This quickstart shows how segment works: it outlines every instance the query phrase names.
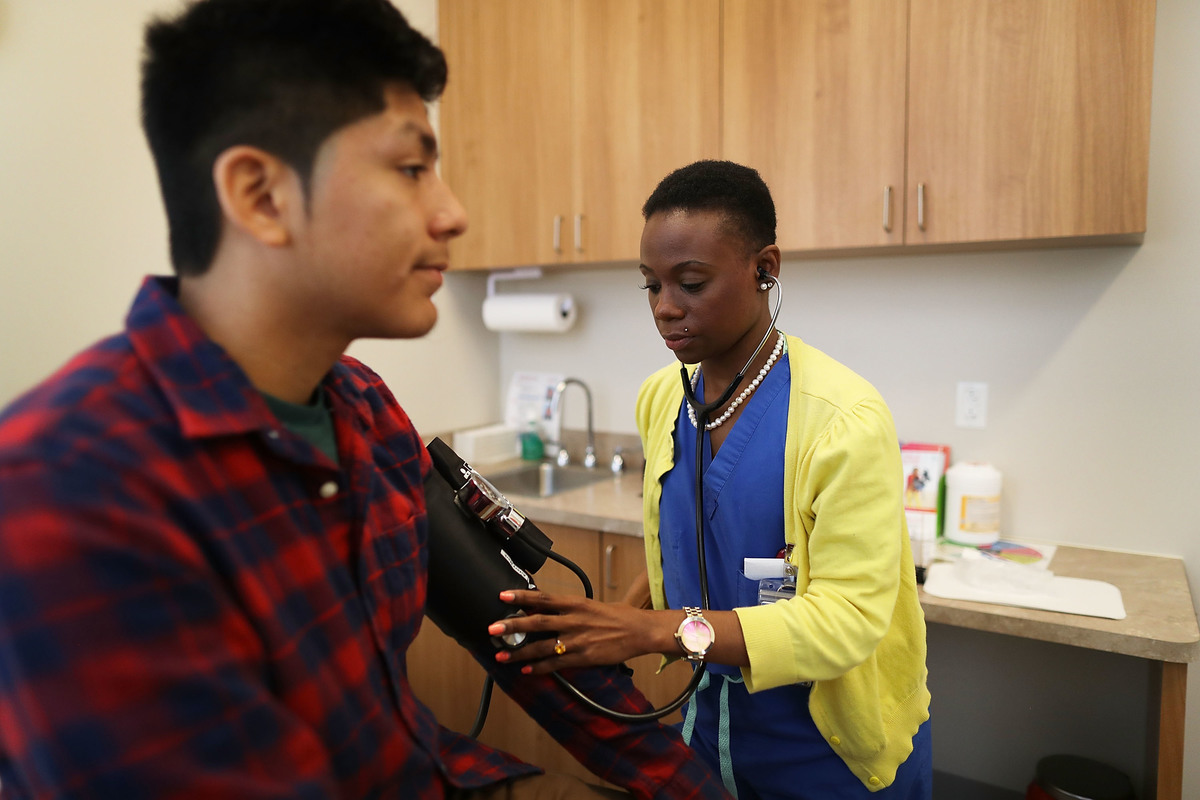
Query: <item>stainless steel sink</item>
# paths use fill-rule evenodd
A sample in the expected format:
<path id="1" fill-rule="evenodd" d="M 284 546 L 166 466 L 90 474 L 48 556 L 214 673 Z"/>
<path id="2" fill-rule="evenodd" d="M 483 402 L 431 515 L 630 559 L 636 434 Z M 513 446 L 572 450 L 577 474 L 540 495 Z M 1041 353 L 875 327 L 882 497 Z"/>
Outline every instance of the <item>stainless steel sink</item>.
<path id="1" fill-rule="evenodd" d="M 613 477 L 611 472 L 605 469 L 569 465 L 561 466 L 551 462 L 540 462 L 536 464 L 525 465 L 498 473 L 485 475 L 495 488 L 505 495 L 519 495 L 539 497 L 547 497 L 566 491 L 583 487 Z"/>

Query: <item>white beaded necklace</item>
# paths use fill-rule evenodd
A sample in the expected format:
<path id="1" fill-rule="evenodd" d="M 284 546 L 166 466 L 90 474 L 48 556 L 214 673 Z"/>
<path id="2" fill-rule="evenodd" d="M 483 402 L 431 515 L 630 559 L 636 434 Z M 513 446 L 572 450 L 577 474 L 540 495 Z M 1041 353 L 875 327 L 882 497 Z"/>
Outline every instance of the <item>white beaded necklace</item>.
<path id="1" fill-rule="evenodd" d="M 785 337 L 783 333 L 779 332 L 776 344 L 767 361 L 754 379 L 732 402 L 718 418 L 705 423 L 705 430 L 710 431 L 718 427 L 728 420 L 736 410 L 757 388 L 785 349 Z M 694 429 L 698 427 L 698 423 L 695 410 L 691 403 L 687 403 L 687 410 L 690 421 Z M 694 392 L 698 382 L 701 367 L 697 367 L 691 378 L 691 385 Z"/>

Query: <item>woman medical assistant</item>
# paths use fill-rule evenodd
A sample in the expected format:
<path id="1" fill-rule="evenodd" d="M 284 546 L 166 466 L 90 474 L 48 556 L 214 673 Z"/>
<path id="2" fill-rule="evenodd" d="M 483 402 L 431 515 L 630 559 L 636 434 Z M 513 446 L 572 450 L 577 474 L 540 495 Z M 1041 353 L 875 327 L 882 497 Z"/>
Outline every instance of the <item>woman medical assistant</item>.
<path id="1" fill-rule="evenodd" d="M 754 377 L 705 427 L 703 469 L 705 536 L 711 609 L 700 612 L 716 635 L 702 656 L 710 671 L 685 713 L 685 731 L 694 746 L 721 769 L 728 788 L 743 798 L 928 798 L 931 778 L 924 626 L 904 519 L 899 451 L 891 416 L 877 392 L 862 378 L 797 338 L 774 331 L 767 294 L 780 273 L 773 201 L 757 172 L 729 162 L 699 162 L 668 175 L 646 202 L 641 269 L 656 326 L 666 345 L 689 369 L 697 397 L 713 403 L 739 371 Z M 489 632 L 552 630 L 558 637 L 497 656 L 500 660 L 530 661 L 525 670 L 538 673 L 586 663 L 611 663 L 652 651 L 678 657 L 686 647 L 674 637 L 686 616 L 679 609 L 700 606 L 693 502 L 696 433 L 676 364 L 652 375 L 640 389 L 636 412 L 645 455 L 644 526 L 651 609 L 517 591 L 501 596 L 525 609 L 530 616 L 497 622 Z M 796 574 L 796 598 L 757 606 L 757 586 L 740 576 L 743 557 L 772 557 L 787 545 Z"/>

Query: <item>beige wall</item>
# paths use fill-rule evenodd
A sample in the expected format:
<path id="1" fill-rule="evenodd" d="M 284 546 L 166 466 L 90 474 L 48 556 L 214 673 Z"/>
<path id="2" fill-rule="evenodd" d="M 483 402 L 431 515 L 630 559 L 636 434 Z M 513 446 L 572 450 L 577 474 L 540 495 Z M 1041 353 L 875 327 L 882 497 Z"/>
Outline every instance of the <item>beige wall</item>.
<path id="1" fill-rule="evenodd" d="M 117 330 L 143 274 L 169 272 L 165 223 L 152 164 L 138 121 L 138 70 L 142 24 L 151 15 L 173 11 L 179 4 L 173 0 L 0 0 L 0 405 L 9 401 L 92 341 Z M 497 340 L 483 329 L 478 313 L 485 289 L 480 275 L 452 275 L 436 300 L 441 321 L 432 335 L 419 342 L 360 342 L 350 351 L 379 370 L 422 430 L 436 431 L 491 422 L 495 406 Z M 436 5 L 430 0 L 398 2 L 420 29 L 436 35 Z M 436 391 L 435 382 L 450 379 L 461 391 Z M 481 384 L 487 391 L 467 391 Z"/>
<path id="2" fill-rule="evenodd" d="M 892 406 L 901 437 L 950 443 L 957 458 L 992 460 L 1005 474 L 1004 515 L 1011 535 L 1183 556 L 1191 576 L 1200 575 L 1200 422 L 1195 411 L 1200 399 L 1200 234 L 1193 218 L 1200 163 L 1196 133 L 1200 103 L 1200 5 L 1192 0 L 1158 0 L 1148 234 L 1142 247 L 787 262 L 783 325 L 872 379 Z M 167 271 L 164 223 L 149 158 L 137 124 L 136 89 L 140 27 L 149 13 L 175 8 L 174 0 L 0 0 L 0 404 L 9 400 L 94 339 L 117 328 L 141 275 Z M 633 265 L 553 274 L 536 288 L 569 288 L 583 305 L 578 326 L 567 335 L 490 334 L 479 323 L 483 275 L 451 275 L 438 300 L 442 321 L 426 341 L 359 343 L 352 351 L 379 369 L 424 431 L 488 423 L 500 417 L 500 390 L 514 369 L 559 370 L 588 380 L 596 396 L 598 428 L 631 433 L 633 399 L 642 376 L 671 359 L 656 339 Z M 1111 655 L 1088 658 L 1049 646 L 934 627 L 931 633 L 935 708 L 948 732 L 960 730 L 948 698 L 971 692 L 981 737 L 935 736 L 935 763 L 942 769 L 1022 789 L 1035 755 L 1057 749 L 1091 751 L 1136 772 L 1142 721 L 1120 725 L 1140 713 L 1144 678 L 1140 665 Z M 986 381 L 990 386 L 989 426 L 980 432 L 953 427 L 955 382 Z M 1184 797 L 1200 797 L 1200 668 L 1192 668 Z M 422 30 L 436 30 L 436 0 L 398 2 Z M 1051 674 L 1096 673 L 1074 688 L 1070 709 L 1054 712 L 1061 690 Z M 577 426 L 580 401 L 567 400 L 569 425 Z"/>

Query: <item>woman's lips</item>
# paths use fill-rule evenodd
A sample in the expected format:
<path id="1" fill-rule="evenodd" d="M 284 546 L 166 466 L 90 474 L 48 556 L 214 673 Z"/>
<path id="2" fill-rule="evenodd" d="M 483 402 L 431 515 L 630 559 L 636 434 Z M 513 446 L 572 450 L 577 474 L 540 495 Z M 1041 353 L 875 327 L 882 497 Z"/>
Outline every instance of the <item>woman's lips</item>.
<path id="1" fill-rule="evenodd" d="M 677 336 L 673 337 L 664 337 L 664 340 L 667 347 L 674 352 L 682 349 L 685 347 L 692 341 L 693 337 L 689 336 Z"/>

